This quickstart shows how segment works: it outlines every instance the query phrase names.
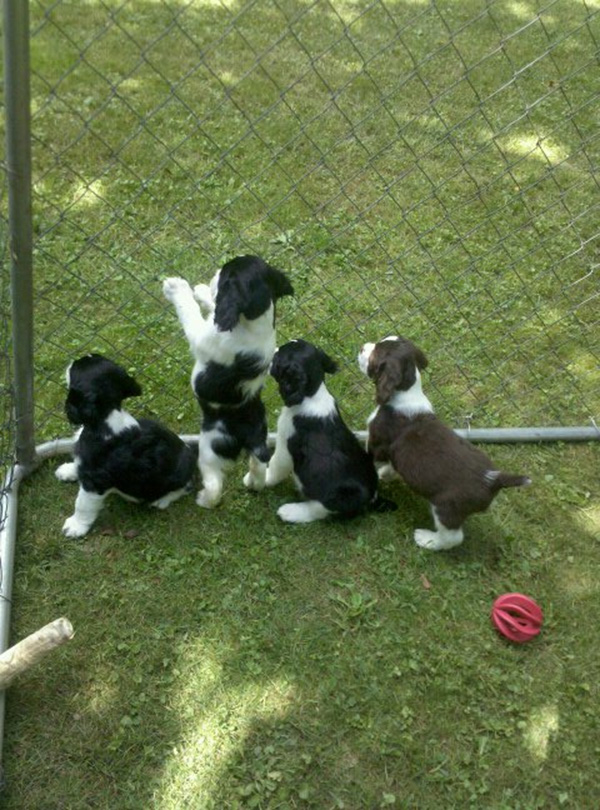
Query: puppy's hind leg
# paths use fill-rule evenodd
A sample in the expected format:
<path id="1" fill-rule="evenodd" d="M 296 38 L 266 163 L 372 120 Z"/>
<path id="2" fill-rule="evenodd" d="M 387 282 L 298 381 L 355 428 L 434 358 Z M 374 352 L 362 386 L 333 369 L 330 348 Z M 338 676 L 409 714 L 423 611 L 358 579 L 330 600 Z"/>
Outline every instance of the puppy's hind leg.
<path id="1" fill-rule="evenodd" d="M 443 524 L 436 508 L 432 506 L 432 513 L 436 527 L 436 531 L 424 529 L 416 529 L 414 533 L 414 539 L 418 546 L 431 550 L 446 550 L 461 544 L 464 537 L 462 528 L 450 528 Z M 448 522 L 455 522 L 449 518 Z"/>
<path id="2" fill-rule="evenodd" d="M 151 502 L 151 506 L 159 509 L 164 510 L 172 503 L 190 492 L 189 488 L 185 487 L 168 493 L 161 498 Z"/>

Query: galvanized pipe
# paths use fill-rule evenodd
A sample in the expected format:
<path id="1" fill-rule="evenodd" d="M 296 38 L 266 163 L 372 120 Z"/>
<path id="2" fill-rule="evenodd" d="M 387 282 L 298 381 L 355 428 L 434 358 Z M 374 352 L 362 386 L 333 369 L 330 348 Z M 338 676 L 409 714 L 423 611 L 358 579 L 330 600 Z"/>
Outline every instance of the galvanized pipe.
<path id="1" fill-rule="evenodd" d="M 558 427 L 490 428 L 479 428 L 455 429 L 456 434 L 475 443 L 528 443 L 551 442 L 576 442 L 600 440 L 600 428 L 594 424 L 590 426 L 570 427 Z M 362 440 L 367 440 L 367 431 L 356 431 L 357 437 Z"/>
<path id="2" fill-rule="evenodd" d="M 0 530 L 0 562 L 1 566 L 0 589 L 0 651 L 4 652 L 9 646 L 10 621 L 12 601 L 12 587 L 17 524 L 17 505 L 18 487 L 24 472 L 17 467 L 6 477 L 0 496 L 3 502 L 1 511 L 4 516 L 4 520 Z M 6 693 L 3 689 L 0 693 L 0 791 L 4 786 L 4 775 L 2 761 L 2 750 L 4 735 L 5 705 L 5 697 Z"/>
<path id="3" fill-rule="evenodd" d="M 483 428 L 463 429 L 455 429 L 456 434 L 475 443 L 533 443 L 556 442 L 578 442 L 600 440 L 600 428 L 594 424 L 590 426 L 568 427 Z M 73 452 L 75 444 L 75 438 L 69 439 L 56 439 L 37 446 L 35 450 L 36 458 L 40 461 L 54 456 Z M 188 444 L 199 444 L 199 434 L 181 434 L 180 438 Z M 367 430 L 358 430 L 354 432 L 358 439 L 363 442 L 367 440 Z M 272 447 L 275 443 L 276 433 L 271 431 L 268 435 L 268 442 Z"/>
<path id="4" fill-rule="evenodd" d="M 33 296 L 30 106 L 29 41 L 29 3 L 24 0 L 3 0 L 4 42 L 4 75 L 6 122 L 6 168 L 8 184 L 9 219 L 9 238 L 11 277 L 13 354 L 13 374 L 15 390 L 16 454 L 18 464 L 28 470 L 35 464 L 33 384 Z"/>

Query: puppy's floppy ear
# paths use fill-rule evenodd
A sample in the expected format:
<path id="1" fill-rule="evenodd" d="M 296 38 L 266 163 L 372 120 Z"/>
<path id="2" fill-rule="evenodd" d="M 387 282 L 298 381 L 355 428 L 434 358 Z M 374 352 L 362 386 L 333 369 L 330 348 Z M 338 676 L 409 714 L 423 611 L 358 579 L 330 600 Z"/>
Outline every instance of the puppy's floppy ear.
<path id="1" fill-rule="evenodd" d="M 422 350 L 416 347 L 415 348 L 415 359 L 417 367 L 421 371 L 427 368 L 428 364 L 428 360 L 426 356 Z"/>
<path id="2" fill-rule="evenodd" d="M 368 374 L 374 378 L 376 386 L 376 403 L 383 405 L 389 400 L 395 390 L 408 390 L 416 382 L 415 364 L 412 359 L 402 356 L 389 355 L 373 365 Z"/>
<path id="3" fill-rule="evenodd" d="M 277 362 L 277 355 L 272 366 L 271 373 L 278 384 L 280 394 L 286 406 L 292 406 L 300 403 L 304 398 L 308 380 L 307 375 L 302 365 L 295 362 L 281 361 Z"/>
<path id="4" fill-rule="evenodd" d="M 122 399 L 124 399 L 141 395 L 142 389 L 138 382 L 122 368 L 118 366 L 118 373 L 115 379 L 120 389 Z"/>
<path id="5" fill-rule="evenodd" d="M 88 424 L 94 421 L 97 411 L 97 407 L 96 398 L 93 392 L 84 393 L 75 389 L 70 388 L 65 403 L 65 413 L 69 422 L 74 425 L 79 425 Z"/>
<path id="6" fill-rule="evenodd" d="M 216 298 L 214 314 L 214 322 L 219 331 L 231 331 L 238 322 L 241 314 L 241 310 L 242 300 L 238 286 L 232 276 L 228 275 L 227 277 L 222 276 L 220 280 Z"/>
<path id="7" fill-rule="evenodd" d="M 326 373 L 333 374 L 337 372 L 339 367 L 337 363 L 328 355 L 322 350 L 318 349 L 318 353 L 320 358 L 323 370 Z"/>
<path id="8" fill-rule="evenodd" d="M 277 299 L 284 296 L 294 294 L 293 286 L 285 274 L 281 271 L 268 265 L 267 264 L 266 273 L 266 279 L 274 299 Z"/>
<path id="9" fill-rule="evenodd" d="M 264 313 L 270 306 L 272 295 L 268 284 L 264 278 L 258 275 L 248 277 L 228 275 L 220 280 L 214 314 L 214 321 L 219 331 L 231 331 L 238 323 L 242 314 L 249 320 L 254 320 Z"/>
<path id="10" fill-rule="evenodd" d="M 277 379 L 278 370 L 279 366 L 279 354 L 278 350 L 276 350 L 271 360 L 269 367 L 269 374 Z"/>
<path id="11" fill-rule="evenodd" d="M 270 287 L 264 278 L 258 277 L 249 279 L 249 283 L 243 285 L 244 289 L 242 293 L 244 298 L 243 305 L 241 312 L 248 320 L 253 320 L 257 318 L 267 310 L 271 304 L 272 297 Z"/>

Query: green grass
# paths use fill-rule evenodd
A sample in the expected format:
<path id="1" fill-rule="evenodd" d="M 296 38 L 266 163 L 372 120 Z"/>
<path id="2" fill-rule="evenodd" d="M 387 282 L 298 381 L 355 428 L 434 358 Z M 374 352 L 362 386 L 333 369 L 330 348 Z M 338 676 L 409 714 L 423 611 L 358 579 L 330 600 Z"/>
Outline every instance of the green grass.
<path id="1" fill-rule="evenodd" d="M 362 429 L 374 395 L 355 362 L 359 344 L 394 332 L 414 338 L 431 358 L 424 384 L 438 411 L 456 426 L 585 424 L 598 415 L 597 248 L 597 187 L 592 170 L 599 157 L 595 57 L 600 31 L 597 3 L 559 0 L 538 14 L 530 3 L 424 2 L 238 3 L 237 1 L 32 3 L 37 441 L 69 433 L 63 416 L 64 368 L 74 357 L 95 348 L 121 361 L 142 381 L 144 394 L 131 411 L 156 416 L 181 433 L 197 433 L 199 417 L 189 389 L 190 355 L 173 313 L 162 299 L 159 282 L 167 273 L 206 282 L 222 261 L 240 252 L 259 252 L 290 274 L 297 293 L 278 310 L 279 340 L 302 336 L 319 344 L 341 362 L 330 384 L 351 426 Z M 203 512 L 188 499 L 159 514 L 112 499 L 87 539 L 68 543 L 59 532 L 75 493 L 52 476 L 58 460 L 48 462 L 21 486 L 12 637 L 18 639 L 63 613 L 76 627 L 75 639 L 21 678 L 9 691 L 4 760 L 8 786 L 2 807 L 203 810 L 230 808 L 507 808 L 593 807 L 597 802 L 598 704 L 596 627 L 600 528 L 597 445 L 491 447 L 490 454 L 505 468 L 532 475 L 533 488 L 501 494 L 490 513 L 470 520 L 464 545 L 448 554 L 425 554 L 411 540 L 414 527 L 430 525 L 426 507 L 397 484 L 383 487 L 400 505 L 397 513 L 301 527 L 284 526 L 274 513 L 293 493 L 291 484 L 254 497 L 243 489 L 239 464 L 219 510 Z M 488 621 L 493 597 L 514 589 L 538 598 L 546 617 L 542 637 L 520 648 L 501 640 Z M 265 394 L 273 429 L 279 400 L 270 380 Z"/>
<path id="2" fill-rule="evenodd" d="M 367 516 L 350 522 L 291 527 L 279 523 L 274 510 L 293 495 L 288 485 L 256 496 L 244 491 L 239 466 L 220 509 L 201 512 L 190 498 L 157 515 L 111 499 L 88 539 L 65 543 L 59 530 L 73 503 L 73 487 L 56 483 L 51 462 L 22 486 L 13 636 L 19 637 L 58 615 L 67 614 L 76 628 L 75 639 L 22 677 L 9 693 L 5 760 L 8 782 L 5 808 L 269 808 L 483 807 L 504 808 L 593 807 L 596 798 L 598 754 L 598 647 L 592 641 L 598 602 L 599 499 L 595 446 L 495 448 L 494 457 L 507 468 L 528 471 L 536 483 L 527 491 L 501 494 L 490 513 L 470 520 L 464 545 L 449 553 L 425 554 L 410 539 L 414 526 L 429 525 L 426 508 L 394 483 L 383 490 L 401 504 L 398 513 Z M 530 593 L 544 606 L 544 633 L 526 646 L 514 646 L 498 637 L 488 617 L 494 597 L 512 589 Z"/>

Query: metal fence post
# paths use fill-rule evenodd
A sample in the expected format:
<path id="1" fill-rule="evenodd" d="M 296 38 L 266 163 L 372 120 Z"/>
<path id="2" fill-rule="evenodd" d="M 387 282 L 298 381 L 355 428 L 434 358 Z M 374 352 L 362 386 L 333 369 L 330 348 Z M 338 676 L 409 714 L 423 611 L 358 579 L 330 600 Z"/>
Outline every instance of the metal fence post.
<path id="1" fill-rule="evenodd" d="M 33 304 L 32 241 L 31 166 L 29 36 L 29 5 L 27 0 L 3 0 L 6 128 L 6 164 L 9 198 L 9 241 L 11 272 L 13 354 L 14 370 L 16 433 L 16 462 L 27 470 L 33 466 L 35 455 L 33 412 Z"/>
<path id="2" fill-rule="evenodd" d="M 11 276 L 12 330 L 17 475 L 7 475 L 7 485 L 1 496 L 6 500 L 6 516 L 0 531 L 0 651 L 8 647 L 10 620 L 14 554 L 16 534 L 16 493 L 21 474 L 33 468 L 36 458 L 34 433 L 33 394 L 33 328 L 31 162 L 29 42 L 29 15 L 28 0 L 3 0 L 4 41 L 4 88 L 6 119 L 6 167 L 9 208 L 9 241 Z M 5 691 L 0 693 L 0 789 L 5 785 L 1 759 L 5 712 Z"/>

